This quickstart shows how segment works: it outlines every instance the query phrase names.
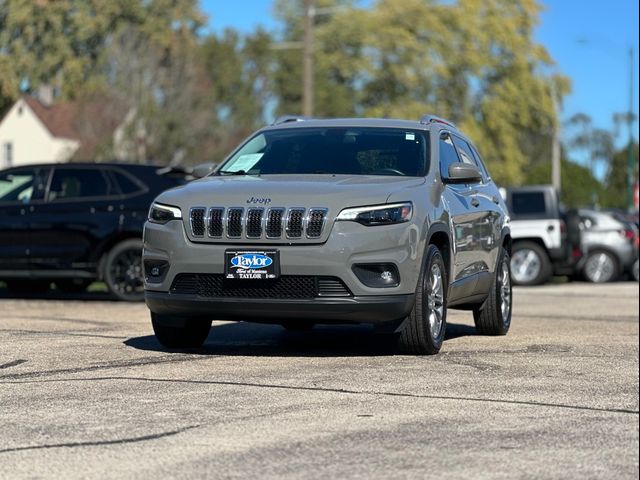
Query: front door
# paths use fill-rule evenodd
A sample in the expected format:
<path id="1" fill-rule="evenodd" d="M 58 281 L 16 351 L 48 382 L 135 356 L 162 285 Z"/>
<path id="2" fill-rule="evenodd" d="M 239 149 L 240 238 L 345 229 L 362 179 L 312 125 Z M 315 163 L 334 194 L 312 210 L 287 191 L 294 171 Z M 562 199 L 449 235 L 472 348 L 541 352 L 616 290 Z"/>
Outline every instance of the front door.
<path id="1" fill-rule="evenodd" d="M 0 271 L 9 272 L 13 275 L 16 271 L 26 273 L 29 268 L 29 262 L 32 245 L 30 231 L 30 218 L 35 204 L 41 201 L 47 179 L 48 169 L 41 167 L 22 167 L 4 171 L 0 175 Z"/>

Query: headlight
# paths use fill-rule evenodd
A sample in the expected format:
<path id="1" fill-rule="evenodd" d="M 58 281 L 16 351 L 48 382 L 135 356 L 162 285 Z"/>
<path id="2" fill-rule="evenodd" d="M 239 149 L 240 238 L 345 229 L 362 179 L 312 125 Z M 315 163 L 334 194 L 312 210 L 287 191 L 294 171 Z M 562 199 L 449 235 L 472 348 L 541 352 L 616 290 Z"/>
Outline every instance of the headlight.
<path id="1" fill-rule="evenodd" d="M 163 224 L 175 219 L 181 219 L 182 217 L 180 208 L 161 204 L 157 203 L 153 203 L 149 211 L 148 217 L 148 221 L 152 223 Z"/>
<path id="2" fill-rule="evenodd" d="M 365 207 L 349 208 L 341 211 L 337 218 L 338 221 L 353 221 L 361 224 L 365 226 L 369 226 L 388 225 L 402 223 L 411 220 L 413 207 L 411 202 L 404 202 L 406 203 L 391 204 Z"/>

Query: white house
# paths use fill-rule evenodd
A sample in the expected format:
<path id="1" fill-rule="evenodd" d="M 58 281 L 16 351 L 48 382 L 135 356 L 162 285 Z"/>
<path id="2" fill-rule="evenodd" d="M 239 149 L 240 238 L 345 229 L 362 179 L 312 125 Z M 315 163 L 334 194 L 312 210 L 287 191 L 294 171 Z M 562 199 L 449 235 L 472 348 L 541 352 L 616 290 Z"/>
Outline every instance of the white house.
<path id="1" fill-rule="evenodd" d="M 124 158 L 128 152 L 120 143 L 124 143 L 123 129 L 130 114 L 122 105 L 102 99 L 82 103 L 68 102 L 58 102 L 48 105 L 31 96 L 22 95 L 0 121 L 0 169 L 13 166 L 47 162 L 64 162 L 73 158 L 83 160 L 94 160 L 98 147 L 107 142 L 113 143 L 115 152 L 120 152 Z"/>
<path id="2" fill-rule="evenodd" d="M 81 145 L 79 139 L 71 127 L 72 118 L 70 104 L 61 104 L 50 107 L 46 107 L 33 97 L 23 95 L 10 109 L 0 122 L 0 168 L 6 168 L 11 166 L 53 161 L 66 161 L 71 158 Z"/>

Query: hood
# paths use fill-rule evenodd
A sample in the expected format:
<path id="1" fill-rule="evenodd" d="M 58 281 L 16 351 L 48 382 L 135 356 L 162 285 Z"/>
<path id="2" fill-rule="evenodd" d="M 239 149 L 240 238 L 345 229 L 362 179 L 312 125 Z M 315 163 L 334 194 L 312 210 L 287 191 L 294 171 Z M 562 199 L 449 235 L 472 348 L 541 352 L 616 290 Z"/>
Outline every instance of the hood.
<path id="1" fill-rule="evenodd" d="M 180 207 L 184 212 L 193 206 L 242 207 L 324 207 L 329 209 L 329 217 L 333 217 L 345 207 L 383 204 L 393 195 L 397 199 L 402 190 L 425 184 L 425 179 L 421 177 L 320 175 L 269 175 L 260 177 L 254 176 L 212 176 L 201 179 L 163 193 L 157 198 L 158 202 Z"/>

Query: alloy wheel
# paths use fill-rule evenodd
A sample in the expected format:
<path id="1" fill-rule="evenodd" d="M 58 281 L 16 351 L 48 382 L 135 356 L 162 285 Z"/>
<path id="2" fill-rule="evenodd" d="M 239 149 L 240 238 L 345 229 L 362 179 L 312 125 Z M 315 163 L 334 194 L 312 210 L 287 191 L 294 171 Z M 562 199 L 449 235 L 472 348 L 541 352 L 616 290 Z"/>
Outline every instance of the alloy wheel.
<path id="1" fill-rule="evenodd" d="M 444 288 L 442 271 L 437 263 L 431 266 L 427 288 L 428 320 L 432 338 L 436 339 L 440 336 L 443 324 L 444 312 Z"/>
<path id="2" fill-rule="evenodd" d="M 613 278 L 616 266 L 612 257 L 608 253 L 600 252 L 590 255 L 585 264 L 584 271 L 587 279 L 595 283 L 602 283 L 607 282 Z"/>
<path id="3" fill-rule="evenodd" d="M 509 267 L 509 263 L 507 259 L 504 259 L 502 263 L 500 283 L 500 291 L 501 311 L 503 323 L 507 323 L 510 314 L 512 301 L 512 294 L 511 281 Z"/>
<path id="4" fill-rule="evenodd" d="M 542 267 L 542 261 L 538 254 L 534 250 L 528 249 L 524 249 L 514 252 L 511 262 L 511 269 L 515 281 L 519 283 L 528 283 L 534 281 L 540 274 Z"/>
<path id="5" fill-rule="evenodd" d="M 144 292 L 142 261 L 141 252 L 133 248 L 122 251 L 114 258 L 110 266 L 110 276 L 112 280 L 112 287 L 120 295 L 132 299 L 141 298 Z"/>

